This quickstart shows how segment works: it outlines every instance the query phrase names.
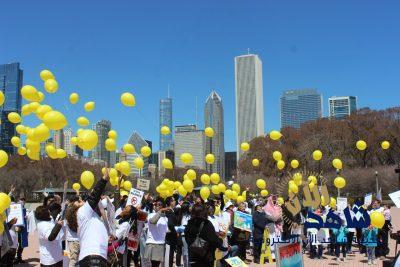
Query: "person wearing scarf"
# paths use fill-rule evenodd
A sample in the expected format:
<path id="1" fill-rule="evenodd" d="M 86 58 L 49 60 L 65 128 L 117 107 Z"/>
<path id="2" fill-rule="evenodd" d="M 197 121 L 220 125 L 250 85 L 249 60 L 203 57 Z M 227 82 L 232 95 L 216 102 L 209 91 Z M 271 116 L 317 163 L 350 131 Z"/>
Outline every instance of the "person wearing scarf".
<path id="1" fill-rule="evenodd" d="M 264 211 L 266 216 L 267 222 L 267 226 L 269 230 L 269 237 L 271 241 L 274 240 L 274 242 L 270 242 L 272 259 L 275 259 L 275 251 L 273 243 L 278 241 L 281 237 L 281 233 L 283 232 L 283 224 L 282 211 L 281 207 L 277 204 L 277 198 L 275 195 L 271 195 L 268 199 L 266 204 L 263 208 Z"/>

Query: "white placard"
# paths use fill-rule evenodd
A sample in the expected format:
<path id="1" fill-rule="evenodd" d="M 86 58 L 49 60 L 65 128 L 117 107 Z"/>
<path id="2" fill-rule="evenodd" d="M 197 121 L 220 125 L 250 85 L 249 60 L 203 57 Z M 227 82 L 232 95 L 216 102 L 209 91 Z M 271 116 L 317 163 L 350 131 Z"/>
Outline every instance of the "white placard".
<path id="1" fill-rule="evenodd" d="M 145 192 L 132 188 L 129 193 L 127 201 L 127 205 L 138 206 L 138 205 L 140 206 L 141 204 L 144 193 Z"/>
<path id="2" fill-rule="evenodd" d="M 389 194 L 389 196 L 392 200 L 398 209 L 399 207 L 400 209 L 400 190 Z"/>
<path id="3" fill-rule="evenodd" d="M 18 203 L 16 204 L 11 204 L 8 213 L 7 220 L 8 222 L 12 220 L 13 218 L 17 218 L 16 226 L 24 226 L 24 220 L 23 209 L 22 204 Z"/>
<path id="4" fill-rule="evenodd" d="M 364 200 L 364 204 L 367 208 L 370 204 L 371 206 L 372 200 L 372 193 L 369 193 L 365 195 Z"/>
<path id="5" fill-rule="evenodd" d="M 348 205 L 347 198 L 339 197 L 337 199 L 337 204 L 336 204 L 338 212 L 339 211 L 343 211 L 347 206 Z"/>
<path id="6" fill-rule="evenodd" d="M 144 179 L 138 179 L 137 182 L 137 189 L 145 191 L 148 191 L 150 187 L 150 180 Z"/>

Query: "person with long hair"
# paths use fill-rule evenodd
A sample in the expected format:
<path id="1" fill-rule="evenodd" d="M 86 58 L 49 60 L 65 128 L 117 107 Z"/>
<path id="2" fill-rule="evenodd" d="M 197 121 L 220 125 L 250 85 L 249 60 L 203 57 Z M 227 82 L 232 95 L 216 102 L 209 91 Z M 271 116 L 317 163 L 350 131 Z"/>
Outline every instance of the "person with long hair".
<path id="1" fill-rule="evenodd" d="M 73 202 L 77 201 L 79 198 L 75 199 L 71 199 L 70 202 L 71 202 L 66 208 L 66 213 L 65 217 L 66 221 L 65 225 L 66 237 L 66 247 L 69 253 L 69 267 L 75 267 L 78 262 L 80 248 L 78 232 L 78 228 L 77 215 L 78 207 L 73 204 Z"/>
<path id="2" fill-rule="evenodd" d="M 56 222 L 52 219 L 49 208 L 44 206 L 38 206 L 35 211 L 35 217 L 38 222 L 37 224 L 37 228 L 39 240 L 40 264 L 43 267 L 63 267 L 63 255 L 62 244 L 63 230 L 62 232 L 63 221 L 59 220 Z"/>

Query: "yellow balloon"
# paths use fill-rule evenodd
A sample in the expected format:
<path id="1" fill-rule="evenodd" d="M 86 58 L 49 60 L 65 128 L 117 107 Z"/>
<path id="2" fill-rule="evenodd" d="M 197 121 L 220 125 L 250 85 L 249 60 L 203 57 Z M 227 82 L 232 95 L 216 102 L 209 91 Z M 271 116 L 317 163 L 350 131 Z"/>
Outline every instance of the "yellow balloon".
<path id="1" fill-rule="evenodd" d="M 245 142 L 242 142 L 240 147 L 242 151 L 248 151 L 250 147 L 249 143 Z"/>
<path id="2" fill-rule="evenodd" d="M 257 159 L 253 159 L 252 161 L 252 165 L 255 167 L 259 166 L 259 160 Z"/>
<path id="3" fill-rule="evenodd" d="M 94 181 L 94 174 L 90 171 L 83 171 L 81 175 L 81 183 L 86 189 L 90 189 L 93 185 Z"/>
<path id="4" fill-rule="evenodd" d="M 185 190 L 190 193 L 193 191 L 194 185 L 192 181 L 193 180 L 187 179 L 185 180 L 184 180 L 182 184 Z"/>
<path id="5" fill-rule="evenodd" d="M 167 135 L 170 134 L 170 130 L 168 126 L 162 126 L 160 132 L 161 130 L 161 134 L 163 135 Z"/>
<path id="6" fill-rule="evenodd" d="M 315 185 L 315 183 L 311 182 L 310 182 L 308 186 L 309 186 L 310 189 L 313 189 Z"/>
<path id="7" fill-rule="evenodd" d="M 238 194 L 240 194 L 240 189 L 241 191 L 240 186 L 240 185 L 236 183 L 232 184 L 232 190 Z"/>
<path id="8" fill-rule="evenodd" d="M 105 142 L 105 147 L 107 151 L 115 151 L 116 149 L 116 143 L 114 139 L 108 138 L 107 138 Z"/>
<path id="9" fill-rule="evenodd" d="M 242 196 L 238 196 L 236 201 L 238 202 L 236 203 L 241 203 L 245 201 L 245 198 Z"/>
<path id="10" fill-rule="evenodd" d="M 209 199 L 208 198 L 210 194 L 210 189 L 207 187 L 203 186 L 200 190 L 200 195 L 203 200 Z"/>
<path id="11" fill-rule="evenodd" d="M 84 108 L 86 112 L 90 112 L 94 110 L 95 106 L 95 102 L 91 101 L 92 102 L 88 102 L 84 104 Z"/>
<path id="12" fill-rule="evenodd" d="M 11 203 L 11 199 L 9 195 L 2 192 L 0 194 L 0 213 L 2 213 L 7 209 L 8 209 Z"/>
<path id="13" fill-rule="evenodd" d="M 131 169 L 131 167 L 128 161 L 120 161 L 118 167 L 120 168 L 118 168 L 121 173 L 126 176 L 130 175 Z"/>
<path id="14" fill-rule="evenodd" d="M 174 189 L 177 189 L 182 185 L 179 181 L 175 181 L 174 184 L 173 188 L 174 186 Z"/>
<path id="15" fill-rule="evenodd" d="M 21 110 L 21 114 L 22 116 L 26 116 L 32 113 L 32 112 L 31 108 L 29 104 L 26 104 L 22 106 Z"/>
<path id="16" fill-rule="evenodd" d="M 342 177 L 337 177 L 334 179 L 334 183 L 335 187 L 340 189 L 344 187 L 345 187 L 346 183 L 345 179 Z"/>
<path id="17" fill-rule="evenodd" d="M 38 92 L 36 88 L 30 85 L 26 85 L 21 88 L 21 94 L 24 99 L 31 102 L 34 101 L 38 101 L 40 100 Z"/>
<path id="18" fill-rule="evenodd" d="M 261 179 L 257 179 L 256 184 L 259 189 L 264 189 L 266 188 L 266 184 L 265 180 Z"/>
<path id="19" fill-rule="evenodd" d="M 238 196 L 238 193 L 236 191 L 232 191 L 231 195 L 231 199 L 236 200 L 237 200 Z"/>
<path id="20" fill-rule="evenodd" d="M 274 160 L 277 161 L 283 160 L 282 159 L 282 155 L 280 151 L 274 151 L 272 155 Z"/>
<path id="21" fill-rule="evenodd" d="M 110 179 L 118 177 L 118 171 L 114 168 L 110 168 L 109 171 L 109 175 Z M 105 167 L 104 168 L 105 170 Z M 102 171 L 103 173 L 103 170 Z"/>
<path id="22" fill-rule="evenodd" d="M 183 163 L 188 165 L 188 164 L 192 163 L 193 159 L 193 156 L 189 153 L 182 153 L 180 156 L 180 158 Z"/>
<path id="23" fill-rule="evenodd" d="M 129 143 L 128 143 L 124 145 L 123 146 L 123 151 L 127 154 L 131 154 L 135 153 L 135 149 L 133 145 Z"/>
<path id="24" fill-rule="evenodd" d="M 56 150 L 57 156 L 57 158 L 61 159 L 66 157 L 67 155 L 66 151 L 62 149 L 61 150 L 60 148 Z"/>
<path id="25" fill-rule="evenodd" d="M 390 148 L 390 144 L 389 141 L 383 141 L 381 144 L 382 149 L 386 150 Z"/>
<path id="26" fill-rule="evenodd" d="M 71 93 L 69 97 L 69 100 L 71 104 L 76 104 L 79 100 L 79 95 L 76 93 Z"/>
<path id="27" fill-rule="evenodd" d="M 333 207 L 331 208 L 336 208 L 336 199 L 332 197 L 331 196 L 329 206 Z"/>
<path id="28" fill-rule="evenodd" d="M 124 181 L 124 182 L 123 186 L 126 191 L 130 191 L 132 187 L 132 183 L 129 181 Z"/>
<path id="29" fill-rule="evenodd" d="M 261 195 L 262 197 L 266 197 L 268 195 L 268 191 L 266 189 L 262 189 L 264 190 L 261 190 Z"/>
<path id="30" fill-rule="evenodd" d="M 302 174 L 297 172 L 297 173 L 294 174 L 292 178 L 293 178 L 293 180 L 297 186 L 300 186 L 302 183 Z"/>
<path id="31" fill-rule="evenodd" d="M 317 161 L 321 160 L 322 158 L 322 152 L 319 150 L 315 150 L 312 155 L 314 160 Z"/>
<path id="32" fill-rule="evenodd" d="M 42 102 L 45 98 L 45 96 L 42 92 L 38 91 L 38 102 Z"/>
<path id="33" fill-rule="evenodd" d="M 21 141 L 19 137 L 17 136 L 13 136 L 11 139 L 11 143 L 14 147 L 18 147 L 17 148 L 21 146 Z"/>
<path id="34" fill-rule="evenodd" d="M 53 110 L 48 112 L 43 116 L 43 121 L 47 127 L 51 129 L 52 130 L 59 130 L 65 127 L 68 123 L 65 117 L 62 113 L 58 111 Z"/>
<path id="35" fill-rule="evenodd" d="M 1 90 L 0 92 L 0 106 L 4 104 L 5 98 L 4 94 Z"/>
<path id="36" fill-rule="evenodd" d="M 187 192 L 183 185 L 180 185 L 178 188 L 178 193 L 183 197 L 185 197 L 187 194 Z"/>
<path id="37" fill-rule="evenodd" d="M 39 102 L 32 102 L 28 104 L 29 108 L 31 112 L 35 112 L 36 114 L 37 109 L 41 106 Z"/>
<path id="38" fill-rule="evenodd" d="M 299 167 L 299 161 L 295 159 L 293 159 L 290 163 L 292 168 L 295 169 Z"/>
<path id="39" fill-rule="evenodd" d="M 114 130 L 110 130 L 108 133 L 108 137 L 113 139 L 116 140 L 118 136 L 117 132 Z"/>
<path id="40" fill-rule="evenodd" d="M 45 148 L 46 153 L 50 158 L 55 159 L 57 158 L 57 149 L 53 146 L 55 145 L 49 144 L 47 144 Z"/>
<path id="41" fill-rule="evenodd" d="M 214 136 L 214 132 L 213 128 L 209 127 L 208 127 L 203 131 L 205 131 L 205 135 L 208 137 L 212 138 Z"/>
<path id="42" fill-rule="evenodd" d="M 73 190 L 78 191 L 79 191 L 81 187 L 79 183 L 74 183 L 72 186 Z"/>
<path id="43" fill-rule="evenodd" d="M 276 164 L 277 168 L 280 170 L 284 169 L 285 167 L 285 162 L 283 160 L 279 160 Z"/>
<path id="44" fill-rule="evenodd" d="M 40 77 L 44 82 L 50 79 L 55 79 L 55 78 L 52 72 L 48 70 L 44 69 L 46 70 L 42 70 L 40 73 Z"/>
<path id="45" fill-rule="evenodd" d="M 148 146 L 143 146 L 141 149 L 141 153 L 144 157 L 148 157 L 150 156 L 152 152 L 150 147 Z"/>
<path id="46" fill-rule="evenodd" d="M 17 151 L 19 155 L 21 155 L 22 156 L 26 154 L 26 148 L 24 147 L 19 147 Z"/>
<path id="47" fill-rule="evenodd" d="M 75 136 L 71 138 L 71 142 L 73 145 L 77 145 L 78 143 L 78 138 Z"/>
<path id="48" fill-rule="evenodd" d="M 8 155 L 4 150 L 0 150 L 0 168 L 6 165 L 8 161 Z"/>
<path id="49" fill-rule="evenodd" d="M 358 150 L 362 151 L 366 149 L 367 147 L 367 143 L 365 142 L 366 141 L 360 140 L 356 142 L 356 146 Z"/>
<path id="50" fill-rule="evenodd" d="M 37 126 L 37 127 L 33 129 L 34 137 L 32 140 L 39 142 L 43 142 L 50 138 L 51 132 L 50 134 L 50 129 L 43 123 Z M 29 139 L 29 136 L 28 137 Z"/>
<path id="51" fill-rule="evenodd" d="M 336 169 L 337 169 L 341 170 L 343 166 L 342 161 L 340 159 L 336 158 L 332 161 L 333 168 L 334 167 Z"/>
<path id="52" fill-rule="evenodd" d="M 10 112 L 8 115 L 8 120 L 12 123 L 16 124 L 21 122 L 21 118 L 19 114 L 15 112 Z"/>
<path id="53" fill-rule="evenodd" d="M 144 166 L 144 162 L 142 158 L 140 157 L 136 157 L 138 158 L 135 158 L 133 162 L 135 167 L 138 169 L 142 169 Z"/>
<path id="54" fill-rule="evenodd" d="M 210 175 L 210 179 L 213 184 L 218 184 L 220 181 L 220 177 L 218 173 L 213 173 Z"/>
<path id="55" fill-rule="evenodd" d="M 86 117 L 82 116 L 78 117 L 76 121 L 79 126 L 84 127 L 89 125 L 90 123 L 90 122 Z"/>
<path id="56" fill-rule="evenodd" d="M 210 182 L 210 176 L 206 174 L 202 174 L 200 178 L 200 179 L 203 184 L 208 185 Z"/>
<path id="57" fill-rule="evenodd" d="M 196 179 L 196 172 L 192 169 L 187 170 L 187 173 L 186 173 L 189 178 L 189 179 L 194 180 Z"/>
<path id="58" fill-rule="evenodd" d="M 117 186 L 118 184 L 118 177 L 112 177 L 114 178 L 110 178 L 110 184 L 113 186 Z"/>
<path id="59" fill-rule="evenodd" d="M 122 94 L 120 98 L 122 104 L 126 106 L 131 107 L 135 106 L 135 104 L 136 104 L 134 95 L 128 92 L 126 92 Z"/>
<path id="60" fill-rule="evenodd" d="M 17 125 L 16 128 L 17 133 L 22 134 L 26 134 L 26 128 L 25 126 L 20 124 L 21 125 Z"/>
<path id="61" fill-rule="evenodd" d="M 42 105 L 38 107 L 36 111 L 36 115 L 40 120 L 44 120 L 43 119 L 44 116 L 47 112 L 52 111 L 52 107 L 48 105 Z"/>
<path id="62" fill-rule="evenodd" d="M 92 130 L 88 129 L 83 129 L 85 130 L 80 131 L 78 135 L 78 145 L 81 149 L 86 150 L 88 151 L 93 149 L 97 144 L 98 142 L 98 136 L 96 132 Z"/>
<path id="63" fill-rule="evenodd" d="M 221 183 L 219 183 L 218 186 L 220 192 L 223 193 L 226 191 L 226 187 L 225 184 Z"/>
<path id="64" fill-rule="evenodd" d="M 233 190 L 227 189 L 224 194 L 226 198 L 231 199 L 232 195 L 232 191 Z"/>
<path id="65" fill-rule="evenodd" d="M 207 154 L 205 157 L 205 159 L 206 163 L 211 164 L 213 164 L 215 161 L 215 156 L 212 154 Z"/>
<path id="66" fill-rule="evenodd" d="M 289 184 L 289 191 L 294 192 L 292 193 L 297 194 L 298 192 L 298 186 L 295 184 Z"/>
<path id="67" fill-rule="evenodd" d="M 277 201 L 278 205 L 283 205 L 284 203 L 284 199 L 282 197 L 278 197 Z"/>
<path id="68" fill-rule="evenodd" d="M 166 169 L 173 169 L 173 165 L 171 161 L 172 160 L 167 159 L 163 159 L 162 162 L 163 167 Z"/>
<path id="69" fill-rule="evenodd" d="M 279 140 L 282 136 L 282 134 L 278 131 L 274 130 L 270 132 L 269 135 L 272 140 Z"/>
<path id="70" fill-rule="evenodd" d="M 308 177 L 308 182 L 311 183 L 311 182 L 315 184 L 317 184 L 317 178 L 315 176 L 311 175 Z"/>
<path id="71" fill-rule="evenodd" d="M 371 225 L 380 229 L 384 226 L 385 222 L 385 219 L 382 213 L 377 211 L 372 211 L 370 215 Z"/>
<path id="72" fill-rule="evenodd" d="M 52 79 L 47 79 L 49 80 L 46 80 L 44 84 L 44 89 L 45 87 L 46 92 L 50 93 L 54 93 L 57 92 L 58 88 L 58 82 L 56 80 Z"/>
<path id="73" fill-rule="evenodd" d="M 218 185 L 213 185 L 211 188 L 211 190 L 214 195 L 218 195 L 220 192 Z"/>

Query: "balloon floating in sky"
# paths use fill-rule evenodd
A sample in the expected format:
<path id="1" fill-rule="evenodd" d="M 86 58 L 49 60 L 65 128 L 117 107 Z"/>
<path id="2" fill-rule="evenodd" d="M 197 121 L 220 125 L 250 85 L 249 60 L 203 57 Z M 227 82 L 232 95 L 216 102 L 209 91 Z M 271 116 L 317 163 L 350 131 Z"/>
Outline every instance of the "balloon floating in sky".
<path id="1" fill-rule="evenodd" d="M 250 147 L 249 143 L 245 142 L 242 142 L 240 147 L 242 151 L 248 151 Z"/>
<path id="2" fill-rule="evenodd" d="M 162 162 L 163 167 L 166 169 L 173 169 L 173 165 L 170 159 L 163 159 Z"/>
<path id="3" fill-rule="evenodd" d="M 297 169 L 299 166 L 299 161 L 295 159 L 293 159 L 290 163 L 292 168 L 295 169 Z"/>
<path id="4" fill-rule="evenodd" d="M 10 112 L 7 116 L 9 121 L 14 124 L 20 123 L 21 122 L 21 118 L 19 114 L 16 112 Z"/>
<path id="5" fill-rule="evenodd" d="M 383 141 L 381 144 L 382 149 L 386 150 L 390 148 L 390 143 L 387 141 Z"/>
<path id="6" fill-rule="evenodd" d="M 8 155 L 4 150 L 0 150 L 0 168 L 6 165 L 8 161 Z"/>
<path id="7" fill-rule="evenodd" d="M 116 144 L 115 140 L 111 138 L 107 138 L 105 142 L 105 147 L 107 151 L 115 151 L 116 149 Z"/>
<path id="8" fill-rule="evenodd" d="M 341 170 L 343 167 L 343 165 L 341 160 L 337 158 L 335 158 L 332 162 L 333 167 L 336 169 L 337 169 Z"/>
<path id="9" fill-rule="evenodd" d="M 43 121 L 44 123 L 49 129 L 54 130 L 59 130 L 65 127 L 68 123 L 65 117 L 62 113 L 58 111 L 53 110 L 48 112 L 43 116 Z"/>
<path id="10" fill-rule="evenodd" d="M 110 130 L 108 133 L 108 137 L 114 139 L 114 140 L 117 139 L 118 135 L 116 131 L 114 130 Z"/>
<path id="11" fill-rule="evenodd" d="M 30 85 L 26 85 L 21 88 L 21 94 L 24 99 L 31 102 L 35 101 L 39 101 L 40 99 L 38 92 L 36 88 Z"/>
<path id="12" fill-rule="evenodd" d="M 81 131 L 80 131 L 78 135 L 78 145 L 81 149 L 89 151 L 90 150 L 91 150 L 97 145 L 98 141 L 98 137 L 96 132 L 90 129 L 85 129 Z"/>
<path id="13" fill-rule="evenodd" d="M 265 180 L 261 179 L 258 179 L 256 182 L 257 187 L 260 189 L 264 189 L 266 188 L 266 184 Z"/>
<path id="14" fill-rule="evenodd" d="M 214 132 L 213 128 L 209 127 L 206 127 L 204 131 L 206 136 L 212 138 L 214 136 Z"/>
<path id="15" fill-rule="evenodd" d="M 71 93 L 69 97 L 69 102 L 72 104 L 76 104 L 79 100 L 79 95 L 76 93 Z"/>
<path id="16" fill-rule="evenodd" d="M 207 174 L 202 174 L 200 178 L 201 182 L 206 185 L 208 185 L 210 182 L 210 176 Z"/>
<path id="17" fill-rule="evenodd" d="M 135 149 L 133 145 L 129 143 L 125 144 L 123 146 L 123 151 L 127 154 L 131 154 L 135 153 Z"/>
<path id="18" fill-rule="evenodd" d="M 162 126 L 160 132 L 161 130 L 161 134 L 163 135 L 167 135 L 170 134 L 170 130 L 168 126 Z"/>
<path id="19" fill-rule="evenodd" d="M 334 180 L 334 186 L 339 189 L 343 188 L 344 186 L 345 188 L 346 183 L 345 179 L 342 177 L 336 177 Z"/>
<path id="20" fill-rule="evenodd" d="M 95 102 L 91 101 L 92 102 L 88 102 L 84 104 L 84 108 L 86 112 L 90 112 L 94 110 L 95 106 Z"/>
<path id="21" fill-rule="evenodd" d="M 356 142 L 356 146 L 358 150 L 363 151 L 367 148 L 367 143 L 365 141 L 361 140 L 360 140 Z"/>
<path id="22" fill-rule="evenodd" d="M 183 163 L 188 165 L 188 164 L 192 163 L 193 159 L 193 156 L 189 153 L 182 153 L 180 156 L 180 158 Z"/>
<path id="23" fill-rule="evenodd" d="M 55 77 L 52 72 L 46 69 L 44 71 L 43 69 L 40 73 L 40 77 L 44 82 L 50 79 L 55 79 Z"/>
<path id="24" fill-rule="evenodd" d="M 281 170 L 285 168 L 285 162 L 282 160 L 278 160 L 280 161 L 277 161 L 276 165 L 279 170 Z"/>
<path id="25" fill-rule="evenodd" d="M 73 190 L 78 191 L 79 191 L 81 187 L 79 183 L 74 183 L 72 186 Z"/>
<path id="26" fill-rule="evenodd" d="M 272 140 L 279 140 L 282 136 L 282 134 L 278 131 L 274 130 L 270 132 L 269 135 Z"/>
<path id="27" fill-rule="evenodd" d="M 126 92 L 122 94 L 120 98 L 122 104 L 126 106 L 131 107 L 135 106 L 135 104 L 136 104 L 134 95 L 128 92 Z"/>
<path id="28" fill-rule="evenodd" d="M 81 183 L 86 189 L 90 189 L 92 186 L 94 182 L 94 176 L 92 172 L 90 171 L 83 171 L 81 175 Z"/>
<path id="29" fill-rule="evenodd" d="M 144 157 L 148 157 L 150 156 L 152 152 L 150 147 L 148 146 L 143 146 L 141 149 L 141 153 Z"/>
<path id="30" fill-rule="evenodd" d="M 254 167 L 258 167 L 259 165 L 259 160 L 258 159 L 254 159 L 252 160 L 252 164 Z"/>
<path id="31" fill-rule="evenodd" d="M 322 152 L 319 150 L 315 150 L 312 155 L 313 159 L 316 161 L 320 161 L 322 158 Z"/>
<path id="32" fill-rule="evenodd" d="M 263 191 L 262 189 L 260 193 L 262 197 L 266 197 L 267 196 L 269 192 L 265 189 L 263 189 Z"/>
<path id="33" fill-rule="evenodd" d="M 282 159 L 282 155 L 280 151 L 274 151 L 272 155 L 274 160 L 277 161 L 283 160 Z"/>
<path id="34" fill-rule="evenodd" d="M 4 94 L 1 90 L 0 92 L 0 106 L 4 104 L 5 98 Z"/>
<path id="35" fill-rule="evenodd" d="M 46 92 L 51 93 L 56 93 L 58 89 L 59 86 L 57 81 L 53 79 L 47 79 L 44 84 L 44 89 L 45 87 Z"/>
<path id="36" fill-rule="evenodd" d="M 205 157 L 205 159 L 206 163 L 211 164 L 213 164 L 215 161 L 215 156 L 212 154 L 207 154 Z"/>
<path id="37" fill-rule="evenodd" d="M 77 120 L 77 124 L 82 127 L 88 126 L 90 123 L 90 122 L 86 117 L 82 116 L 80 117 L 78 117 Z"/>
<path id="38" fill-rule="evenodd" d="M 135 167 L 138 169 L 142 169 L 144 166 L 144 162 L 142 158 L 140 157 L 136 157 L 138 158 L 135 158 L 133 162 Z"/>

